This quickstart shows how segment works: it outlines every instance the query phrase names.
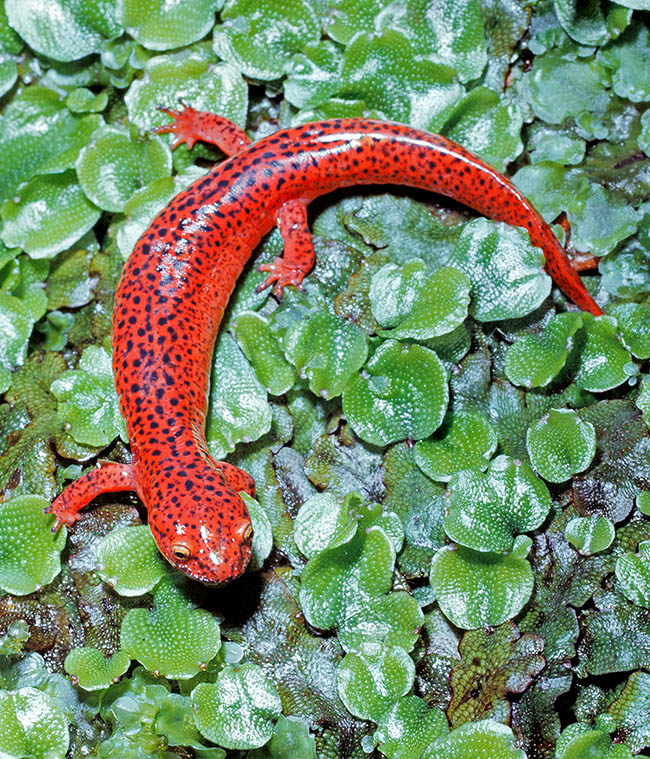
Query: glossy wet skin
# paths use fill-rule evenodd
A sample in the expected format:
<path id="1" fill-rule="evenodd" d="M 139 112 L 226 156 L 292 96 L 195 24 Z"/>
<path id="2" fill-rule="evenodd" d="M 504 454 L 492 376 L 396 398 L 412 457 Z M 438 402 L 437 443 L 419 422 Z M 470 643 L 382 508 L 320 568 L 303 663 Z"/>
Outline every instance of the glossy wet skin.
<path id="1" fill-rule="evenodd" d="M 395 184 L 428 189 L 454 198 L 489 217 L 527 228 L 533 242 L 544 250 L 547 269 L 559 287 L 583 309 L 601 314 L 547 224 L 509 180 L 461 147 L 441 137 L 391 123 L 356 119 L 320 122 L 280 131 L 237 153 L 179 194 L 156 218 L 136 246 L 123 271 L 115 301 L 112 338 L 115 381 L 133 452 L 132 484 L 147 507 L 152 533 L 166 559 L 188 575 L 205 583 L 223 583 L 242 574 L 250 556 L 250 519 L 238 492 L 244 490 L 254 495 L 254 482 L 245 472 L 209 458 L 204 433 L 210 364 L 217 331 L 233 287 L 256 245 L 279 219 L 285 242 L 285 260 L 266 267 L 278 293 L 288 284 L 299 284 L 314 262 L 306 221 L 306 203 L 339 187 L 361 184 Z M 52 507 L 61 521 L 72 521 L 91 495 L 111 488 L 94 485 L 90 475 L 86 483 L 77 480 L 78 497 Z M 209 134 L 211 115 L 194 112 L 191 139 Z M 235 127 L 226 137 L 234 147 L 246 143 L 246 135 Z"/>

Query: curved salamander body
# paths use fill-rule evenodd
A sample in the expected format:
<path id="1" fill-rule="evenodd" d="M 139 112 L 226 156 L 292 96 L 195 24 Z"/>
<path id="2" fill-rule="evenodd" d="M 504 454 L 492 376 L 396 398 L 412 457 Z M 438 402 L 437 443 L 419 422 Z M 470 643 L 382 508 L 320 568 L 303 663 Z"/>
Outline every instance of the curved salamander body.
<path id="1" fill-rule="evenodd" d="M 306 221 L 306 205 L 316 197 L 343 186 L 382 183 L 428 189 L 453 198 L 491 218 L 527 228 L 533 243 L 544 250 L 547 269 L 557 284 L 580 307 L 595 314 L 602 313 L 585 288 L 556 238 L 530 203 L 508 179 L 458 145 L 442 137 L 393 123 L 359 119 L 323 121 L 280 131 L 252 145 L 244 132 L 224 119 L 187 108 L 181 112 L 167 111 L 176 122 L 157 131 L 176 132 L 177 142 L 214 141 L 231 157 L 176 196 L 154 221 L 137 244 L 124 269 L 116 295 L 112 338 L 115 381 L 134 456 L 131 465 L 106 464 L 75 481 L 53 504 L 56 526 L 77 520 L 79 510 L 101 492 L 135 489 L 147 508 L 150 528 L 164 556 L 188 575 L 205 583 L 223 583 L 243 573 L 249 558 L 252 532 L 248 513 L 238 492 L 254 493 L 254 483 L 247 474 L 229 464 L 212 460 L 207 451 L 204 433 L 210 363 L 218 327 L 236 281 L 255 247 L 277 222 L 285 240 L 285 256 L 264 267 L 270 273 L 263 287 L 273 285 L 277 295 L 288 284 L 299 285 L 313 264 L 313 250 Z"/>

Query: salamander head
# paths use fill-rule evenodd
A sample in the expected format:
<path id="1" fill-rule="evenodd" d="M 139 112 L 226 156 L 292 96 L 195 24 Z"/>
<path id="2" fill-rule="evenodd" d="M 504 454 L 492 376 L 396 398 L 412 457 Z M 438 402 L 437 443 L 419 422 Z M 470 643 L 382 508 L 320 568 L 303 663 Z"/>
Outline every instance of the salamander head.
<path id="1" fill-rule="evenodd" d="M 226 487 L 216 487 L 209 491 L 201 487 L 201 481 L 196 479 L 188 489 L 179 488 L 159 505 L 149 506 L 149 525 L 160 551 L 172 565 L 193 579 L 211 585 L 221 585 L 237 578 L 245 571 L 251 554 L 252 527 L 247 508 L 238 493 Z"/>

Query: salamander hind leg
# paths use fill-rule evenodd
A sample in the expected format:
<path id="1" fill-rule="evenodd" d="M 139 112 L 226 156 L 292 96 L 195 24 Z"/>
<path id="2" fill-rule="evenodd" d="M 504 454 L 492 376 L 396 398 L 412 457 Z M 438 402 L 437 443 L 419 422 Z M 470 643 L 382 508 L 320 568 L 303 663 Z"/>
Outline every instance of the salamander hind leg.
<path id="1" fill-rule="evenodd" d="M 160 106 L 160 110 L 175 120 L 171 123 L 152 129 L 156 134 L 173 133 L 175 138 L 172 144 L 172 149 L 184 142 L 190 150 L 197 141 L 202 141 L 216 146 L 228 156 L 234 155 L 249 145 L 251 141 L 246 132 L 234 123 L 225 118 L 209 112 L 199 111 L 182 103 L 183 107 L 182 111 Z"/>
<path id="2" fill-rule="evenodd" d="M 44 512 L 55 514 L 56 518 L 51 532 L 56 532 L 62 524 L 71 525 L 80 519 L 79 512 L 96 497 L 104 493 L 136 490 L 135 467 L 130 464 L 121 464 L 110 462 L 101 462 L 100 467 L 87 472 L 68 486 L 64 490 Z"/>
<path id="3" fill-rule="evenodd" d="M 277 257 L 272 263 L 259 265 L 259 270 L 269 272 L 269 276 L 256 288 L 258 292 L 273 285 L 273 293 L 279 300 L 282 296 L 283 288 L 290 285 L 300 288 L 303 280 L 313 266 L 315 258 L 313 245 L 307 221 L 307 202 L 300 200 L 290 200 L 281 207 L 278 217 L 278 223 L 284 242 L 284 253 L 282 257 Z"/>

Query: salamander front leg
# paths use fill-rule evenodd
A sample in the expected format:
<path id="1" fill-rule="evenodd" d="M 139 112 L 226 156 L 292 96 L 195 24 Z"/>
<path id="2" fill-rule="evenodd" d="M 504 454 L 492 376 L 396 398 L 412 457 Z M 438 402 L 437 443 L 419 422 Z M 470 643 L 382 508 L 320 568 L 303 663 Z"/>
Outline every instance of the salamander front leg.
<path id="1" fill-rule="evenodd" d="M 175 138 L 172 144 L 172 149 L 184 142 L 190 150 L 197 141 L 202 141 L 216 146 L 228 156 L 234 155 L 252 143 L 246 132 L 234 123 L 225 118 L 209 112 L 198 111 L 182 102 L 183 110 L 176 110 L 162 106 L 158 108 L 175 120 L 171 123 L 152 129 L 156 134 L 173 133 Z"/>
<path id="2" fill-rule="evenodd" d="M 259 270 L 269 272 L 269 276 L 256 288 L 258 292 L 273 285 L 273 293 L 280 300 L 283 288 L 290 285 L 300 288 L 304 278 L 314 265 L 315 256 L 312 240 L 307 221 L 307 202 L 300 200 L 287 201 L 281 208 L 278 217 L 278 223 L 284 242 L 284 252 L 282 257 L 277 257 L 272 263 L 259 265 Z"/>
<path id="3" fill-rule="evenodd" d="M 56 532 L 62 524 L 71 525 L 79 519 L 79 512 L 96 497 L 104 493 L 114 492 L 133 491 L 137 490 L 134 465 L 128 464 L 120 464 L 112 462 L 100 462 L 100 467 L 87 472 L 68 486 L 44 512 L 55 514 L 56 520 L 52 528 L 52 532 Z"/>

